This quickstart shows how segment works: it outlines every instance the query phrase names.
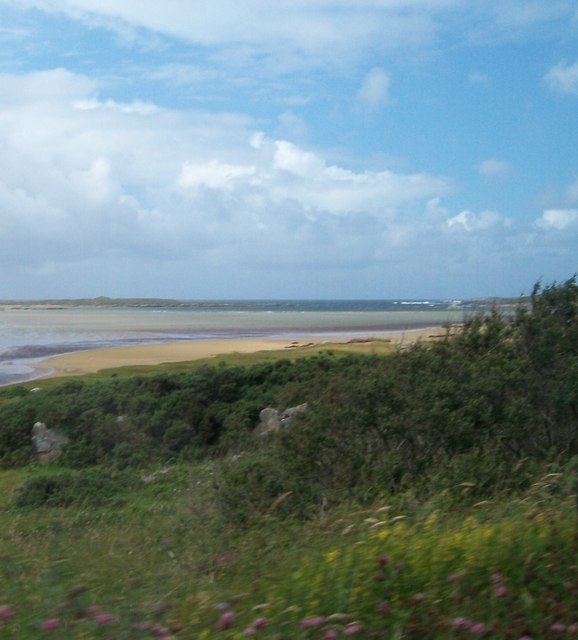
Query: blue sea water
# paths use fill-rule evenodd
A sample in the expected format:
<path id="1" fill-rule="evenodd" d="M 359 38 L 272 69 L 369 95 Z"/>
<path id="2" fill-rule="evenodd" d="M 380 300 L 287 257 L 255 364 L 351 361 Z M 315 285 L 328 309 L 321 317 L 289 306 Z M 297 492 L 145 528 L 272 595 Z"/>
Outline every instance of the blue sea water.
<path id="1" fill-rule="evenodd" d="M 34 365 L 43 358 L 69 352 L 107 347 L 164 342 L 251 337 L 291 339 L 374 336 L 393 331 L 409 331 L 427 327 L 462 322 L 469 309 L 454 302 L 437 300 L 335 301 L 320 300 L 316 301 L 230 301 L 185 303 L 178 307 L 92 307 L 0 306 L 0 386 L 34 378 L 37 374 Z"/>

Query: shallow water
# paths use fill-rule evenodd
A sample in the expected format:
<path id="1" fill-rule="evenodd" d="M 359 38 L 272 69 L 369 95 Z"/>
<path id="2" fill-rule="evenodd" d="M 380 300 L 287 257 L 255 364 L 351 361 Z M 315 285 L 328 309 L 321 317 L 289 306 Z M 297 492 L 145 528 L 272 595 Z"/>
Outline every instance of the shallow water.
<path id="1" fill-rule="evenodd" d="M 37 374 L 34 366 L 39 360 L 53 355 L 88 349 L 183 340 L 201 340 L 221 338 L 259 337 L 289 339 L 354 336 L 359 335 L 379 335 L 385 332 L 409 330 L 464 321 L 464 310 L 441 308 L 406 307 L 397 302 L 322 302 L 294 303 L 225 303 L 188 308 L 65 308 L 57 309 L 0 307 L 0 386 L 34 378 Z"/>

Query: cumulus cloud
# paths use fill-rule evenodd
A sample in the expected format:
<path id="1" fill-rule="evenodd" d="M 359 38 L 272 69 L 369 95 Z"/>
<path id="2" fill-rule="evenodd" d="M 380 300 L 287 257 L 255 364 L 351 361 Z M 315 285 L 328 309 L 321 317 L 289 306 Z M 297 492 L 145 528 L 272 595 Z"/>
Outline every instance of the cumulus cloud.
<path id="1" fill-rule="evenodd" d="M 547 230 L 562 231 L 572 228 L 578 228 L 578 209 L 549 209 L 544 211 L 541 217 L 535 221 L 535 225 L 540 228 Z"/>
<path id="2" fill-rule="evenodd" d="M 160 264 L 180 260 L 224 266 L 261 263 L 270 265 L 341 264 L 374 260 L 407 220 L 420 215 L 426 201 L 450 193 L 453 185 L 445 178 L 424 173 L 397 173 L 385 170 L 357 171 L 325 159 L 322 153 L 261 134 L 250 119 L 232 114 L 209 114 L 198 111 L 176 111 L 145 103 L 125 103 L 99 99 L 99 87 L 82 76 L 58 70 L 22 76 L 5 76 L 3 100 L 0 106 L 0 143 L 4 151 L 0 158 L 0 261 L 5 269 L 43 269 L 48 265 L 77 265 L 90 259 L 125 265 L 132 260 L 153 260 Z"/>
<path id="3" fill-rule="evenodd" d="M 365 77 L 356 97 L 358 104 L 371 110 L 375 110 L 383 106 L 387 103 L 390 84 L 390 77 L 382 68 L 376 67 L 369 71 Z"/>
<path id="4" fill-rule="evenodd" d="M 493 177 L 506 175 L 510 172 L 511 168 L 508 162 L 495 159 L 486 159 L 478 165 L 477 170 L 480 174 L 486 177 Z"/>
<path id="5" fill-rule="evenodd" d="M 571 94 L 578 95 L 578 61 L 571 65 L 566 61 L 561 61 L 559 64 L 549 70 L 544 78 L 549 87 L 555 91 Z"/>

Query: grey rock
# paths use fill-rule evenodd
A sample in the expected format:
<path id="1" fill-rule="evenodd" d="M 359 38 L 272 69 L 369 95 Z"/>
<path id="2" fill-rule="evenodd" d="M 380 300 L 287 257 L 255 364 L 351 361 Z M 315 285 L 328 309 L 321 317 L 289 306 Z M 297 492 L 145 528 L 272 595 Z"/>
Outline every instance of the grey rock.
<path id="1" fill-rule="evenodd" d="M 56 429 L 49 429 L 44 422 L 36 422 L 33 427 L 31 439 L 39 461 L 43 463 L 48 463 L 53 461 L 57 458 L 61 451 L 62 446 L 69 442 L 69 438 Z"/>
<path id="2" fill-rule="evenodd" d="M 259 422 L 253 432 L 257 435 L 265 435 L 272 432 L 277 431 L 282 428 L 287 428 L 296 416 L 306 411 L 307 407 L 307 402 L 293 407 L 288 408 L 281 412 L 275 408 L 267 407 L 261 411 L 259 417 Z"/>

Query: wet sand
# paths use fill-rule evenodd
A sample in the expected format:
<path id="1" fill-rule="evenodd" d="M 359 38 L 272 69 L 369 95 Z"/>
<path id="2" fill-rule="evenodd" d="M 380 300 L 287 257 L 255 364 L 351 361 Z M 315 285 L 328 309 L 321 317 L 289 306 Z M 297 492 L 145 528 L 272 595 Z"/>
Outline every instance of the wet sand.
<path id="1" fill-rule="evenodd" d="M 320 345 L 351 342 L 351 335 L 320 341 L 318 336 L 312 340 L 242 339 L 227 339 L 188 341 L 86 350 L 51 357 L 35 364 L 35 368 L 42 377 L 54 377 L 80 375 L 97 372 L 101 370 L 136 365 L 152 365 L 190 361 L 233 353 L 255 353 L 261 351 L 292 349 L 307 345 L 316 344 Z M 399 346 L 408 346 L 420 340 L 429 340 L 445 335 L 446 329 L 438 327 L 411 331 L 382 333 L 374 339 L 379 340 L 386 339 Z M 372 337 L 354 339 L 360 342 L 370 342 Z"/>

